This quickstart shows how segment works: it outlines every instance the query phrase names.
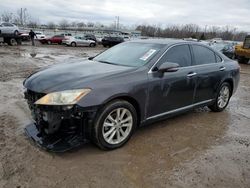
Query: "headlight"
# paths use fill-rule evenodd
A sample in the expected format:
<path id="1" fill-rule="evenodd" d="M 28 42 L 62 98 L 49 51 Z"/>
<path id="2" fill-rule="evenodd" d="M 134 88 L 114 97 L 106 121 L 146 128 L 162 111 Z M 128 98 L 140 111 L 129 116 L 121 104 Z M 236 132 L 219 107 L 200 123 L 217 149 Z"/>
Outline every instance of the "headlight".
<path id="1" fill-rule="evenodd" d="M 35 104 L 42 105 L 72 105 L 76 103 L 78 101 L 83 97 L 87 95 L 91 90 L 92 89 L 78 89 L 76 90 L 69 90 L 58 92 L 50 93 L 41 98 L 35 102 Z"/>

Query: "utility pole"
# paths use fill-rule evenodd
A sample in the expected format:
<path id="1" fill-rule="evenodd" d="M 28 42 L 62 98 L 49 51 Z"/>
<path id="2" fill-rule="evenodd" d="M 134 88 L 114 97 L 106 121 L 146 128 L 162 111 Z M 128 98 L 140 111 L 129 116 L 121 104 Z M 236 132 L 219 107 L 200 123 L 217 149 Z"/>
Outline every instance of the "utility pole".
<path id="1" fill-rule="evenodd" d="M 119 23 L 120 19 L 119 21 L 119 16 L 115 16 L 115 29 L 118 30 L 119 28 Z"/>
<path id="2" fill-rule="evenodd" d="M 22 26 L 23 24 L 23 12 L 21 7 L 20 20 Z"/>
<path id="3" fill-rule="evenodd" d="M 119 15 L 117 18 L 117 28 L 119 31 Z"/>

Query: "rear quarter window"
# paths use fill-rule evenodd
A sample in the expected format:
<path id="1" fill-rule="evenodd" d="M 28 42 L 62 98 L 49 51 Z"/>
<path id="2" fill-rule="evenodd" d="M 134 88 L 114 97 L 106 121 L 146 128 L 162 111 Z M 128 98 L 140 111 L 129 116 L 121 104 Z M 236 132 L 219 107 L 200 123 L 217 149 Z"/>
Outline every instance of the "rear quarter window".
<path id="1" fill-rule="evenodd" d="M 193 51 L 195 62 L 196 65 L 200 65 L 207 64 L 215 63 L 217 62 L 217 58 L 215 52 L 206 47 L 198 45 L 192 45 Z"/>

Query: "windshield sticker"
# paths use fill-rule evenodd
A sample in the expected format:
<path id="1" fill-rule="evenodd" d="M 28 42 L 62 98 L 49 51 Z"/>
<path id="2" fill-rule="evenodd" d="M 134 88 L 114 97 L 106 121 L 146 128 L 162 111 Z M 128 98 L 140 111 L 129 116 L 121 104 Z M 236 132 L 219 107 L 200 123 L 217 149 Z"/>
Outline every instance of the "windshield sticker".
<path id="1" fill-rule="evenodd" d="M 141 60 L 145 61 L 153 55 L 156 51 L 155 49 L 151 49 L 140 58 Z"/>

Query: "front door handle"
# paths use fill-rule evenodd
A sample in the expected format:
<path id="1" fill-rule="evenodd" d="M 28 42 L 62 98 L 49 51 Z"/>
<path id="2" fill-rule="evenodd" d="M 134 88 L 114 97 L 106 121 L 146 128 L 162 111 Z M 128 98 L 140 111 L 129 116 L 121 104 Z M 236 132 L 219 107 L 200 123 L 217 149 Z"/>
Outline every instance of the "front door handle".
<path id="1" fill-rule="evenodd" d="M 189 78 L 194 76 L 198 74 L 196 72 L 192 72 L 188 74 L 187 73 L 187 77 L 189 77 Z"/>
<path id="2" fill-rule="evenodd" d="M 218 69 L 221 71 L 223 71 L 227 68 L 223 66 Z"/>

